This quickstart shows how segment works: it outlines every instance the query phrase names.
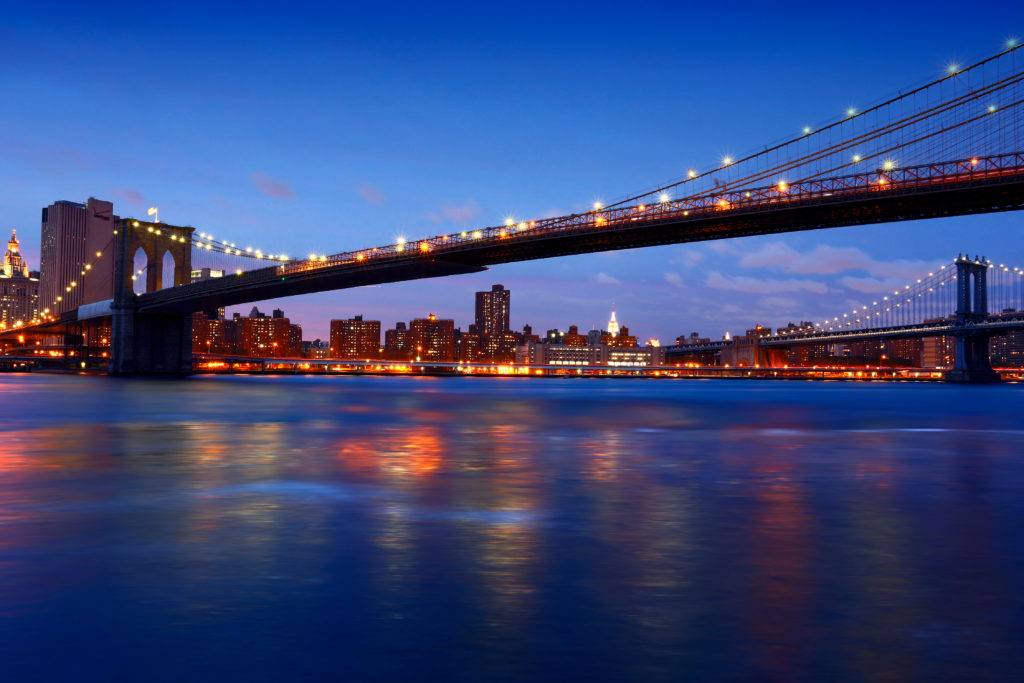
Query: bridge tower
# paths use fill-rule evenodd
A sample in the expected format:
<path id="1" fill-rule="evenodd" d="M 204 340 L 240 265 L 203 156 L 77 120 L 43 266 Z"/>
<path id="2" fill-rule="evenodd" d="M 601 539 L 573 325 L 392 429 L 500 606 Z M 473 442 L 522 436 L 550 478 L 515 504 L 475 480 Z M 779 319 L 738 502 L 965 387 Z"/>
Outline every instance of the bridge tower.
<path id="1" fill-rule="evenodd" d="M 984 258 L 971 260 L 966 256 L 959 256 L 956 261 L 957 273 L 957 305 L 954 336 L 956 341 L 955 366 L 947 375 L 947 381 L 959 383 L 978 383 L 999 382 L 999 376 L 991 367 L 989 352 L 990 332 L 976 329 L 977 324 L 985 321 L 988 315 L 987 278 L 990 262 Z"/>
<path id="2" fill-rule="evenodd" d="M 183 375 L 192 373 L 192 313 L 165 312 L 151 313 L 139 311 L 132 279 L 135 254 L 141 249 L 146 257 L 145 280 L 147 293 L 159 290 L 163 279 L 163 260 L 168 252 L 174 260 L 173 287 L 191 282 L 191 240 L 195 228 L 123 219 L 117 222 L 116 244 L 114 264 L 114 294 L 112 306 L 110 373 L 116 375 L 151 374 Z"/>

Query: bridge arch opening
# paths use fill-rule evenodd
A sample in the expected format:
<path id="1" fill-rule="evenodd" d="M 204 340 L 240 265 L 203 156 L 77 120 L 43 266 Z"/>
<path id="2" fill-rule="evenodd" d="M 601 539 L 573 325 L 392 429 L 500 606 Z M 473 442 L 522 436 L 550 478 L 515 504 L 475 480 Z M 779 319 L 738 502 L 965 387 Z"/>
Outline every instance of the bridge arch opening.
<path id="1" fill-rule="evenodd" d="M 175 265 L 175 259 L 170 250 L 166 250 L 163 256 L 162 263 L 162 280 L 160 285 L 160 289 L 164 289 L 175 286 L 175 276 L 176 272 Z"/>
<path id="2" fill-rule="evenodd" d="M 132 291 L 136 294 L 141 294 L 146 293 L 149 267 L 149 258 L 144 248 L 140 246 L 136 251 L 134 255 L 130 282 Z"/>

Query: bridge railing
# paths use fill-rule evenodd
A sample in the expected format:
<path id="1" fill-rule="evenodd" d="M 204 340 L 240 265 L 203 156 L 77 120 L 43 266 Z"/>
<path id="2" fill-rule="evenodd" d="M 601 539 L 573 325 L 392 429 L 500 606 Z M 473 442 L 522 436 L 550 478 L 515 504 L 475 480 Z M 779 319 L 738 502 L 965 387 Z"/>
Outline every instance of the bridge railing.
<path id="1" fill-rule="evenodd" d="M 609 230 L 661 221 L 700 220 L 713 216 L 742 211 L 756 211 L 873 193 L 893 194 L 930 187 L 938 189 L 957 183 L 999 182 L 1024 175 L 1024 152 L 901 168 L 886 168 L 831 178 L 815 179 L 790 184 L 783 181 L 770 185 L 725 192 L 708 192 L 694 197 L 586 213 L 440 235 L 278 265 L 276 271 L 284 274 L 308 272 L 340 265 L 367 265 L 395 259 L 405 260 L 417 256 L 429 258 L 448 252 L 460 251 L 469 246 L 485 246 L 583 231 Z"/>

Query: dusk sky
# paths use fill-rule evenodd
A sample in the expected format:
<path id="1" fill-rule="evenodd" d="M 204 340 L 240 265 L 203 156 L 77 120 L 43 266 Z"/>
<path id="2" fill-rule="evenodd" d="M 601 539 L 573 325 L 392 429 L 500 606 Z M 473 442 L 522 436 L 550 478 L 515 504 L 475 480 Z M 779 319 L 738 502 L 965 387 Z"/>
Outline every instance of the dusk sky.
<path id="1" fill-rule="evenodd" d="M 951 63 L 962 63 L 997 52 L 1015 35 L 1024 35 L 1024 5 L 1002 1 L 965 3 L 671 3 L 355 4 L 326 9 L 317 3 L 245 3 L 245 11 L 202 3 L 18 3 L 5 5 L 1 31 L 0 194 L 8 231 L 16 227 L 31 268 L 38 268 L 40 209 L 56 200 L 108 199 L 120 216 L 143 216 L 155 204 L 164 222 L 194 226 L 224 239 L 288 255 L 336 252 L 412 238 L 580 211 L 681 177 L 688 167 L 707 167 L 726 154 L 738 155 L 939 75 Z M 309 339 L 326 336 L 329 319 L 363 314 L 388 326 L 433 312 L 465 328 L 473 319 L 473 292 L 500 282 L 512 290 L 512 327 L 604 326 L 614 301 L 619 320 L 639 337 L 669 341 L 692 330 L 715 337 L 763 323 L 771 326 L 831 316 L 968 252 L 1024 267 L 1020 214 L 1007 213 L 623 251 L 498 266 L 483 274 L 364 288 L 265 302 L 260 308 L 282 307 Z"/>

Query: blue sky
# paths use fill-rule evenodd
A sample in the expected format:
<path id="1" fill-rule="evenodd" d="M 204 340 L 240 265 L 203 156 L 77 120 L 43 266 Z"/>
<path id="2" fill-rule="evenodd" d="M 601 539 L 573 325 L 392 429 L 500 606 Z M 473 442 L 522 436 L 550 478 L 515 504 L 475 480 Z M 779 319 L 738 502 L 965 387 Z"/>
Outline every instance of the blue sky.
<path id="1" fill-rule="evenodd" d="M 1024 35 L 1024 7 L 1005 2 L 852 4 L 550 3 L 322 6 L 318 3 L 247 3 L 245 11 L 213 3 L 136 4 L 19 3 L 6 8 L 0 31 L 0 201 L 9 227 L 17 227 L 32 268 L 38 264 L 39 210 L 56 199 L 109 198 L 120 215 L 141 215 L 154 203 L 166 222 L 193 225 L 225 239 L 292 255 L 340 251 L 414 237 L 576 211 L 678 178 L 686 168 L 706 166 L 727 154 L 740 154 L 942 73 L 946 65 L 997 52 L 1009 37 Z M 472 320 L 473 292 L 500 281 L 512 290 L 512 325 L 536 328 L 603 325 L 614 301 L 619 319 L 640 337 L 668 341 L 695 330 L 714 337 L 752 326 L 831 317 L 894 282 L 918 275 L 966 250 L 1024 267 L 1019 214 L 1000 214 L 645 249 L 497 266 L 485 274 L 312 295 L 269 302 L 303 325 L 307 339 L 326 334 L 329 319 L 363 313 L 388 325 L 434 312 L 464 327 Z"/>

